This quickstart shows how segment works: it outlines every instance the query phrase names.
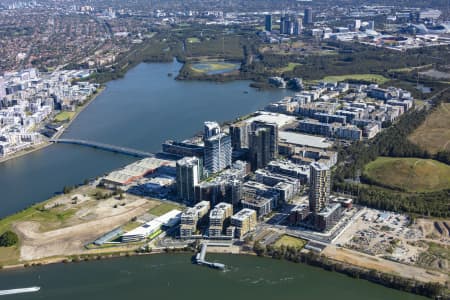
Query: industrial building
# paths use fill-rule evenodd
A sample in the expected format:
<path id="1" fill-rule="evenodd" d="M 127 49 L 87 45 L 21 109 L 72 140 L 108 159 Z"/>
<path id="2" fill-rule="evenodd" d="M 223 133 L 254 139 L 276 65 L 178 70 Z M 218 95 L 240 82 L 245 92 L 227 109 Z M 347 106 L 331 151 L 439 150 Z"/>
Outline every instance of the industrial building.
<path id="1" fill-rule="evenodd" d="M 141 178 L 153 173 L 162 167 L 169 167 L 174 168 L 176 164 L 174 161 L 166 160 L 155 158 L 145 158 L 129 165 L 119 170 L 111 172 L 108 175 L 101 179 L 101 184 L 108 188 L 115 189 L 119 188 L 124 187 L 136 181 Z"/>

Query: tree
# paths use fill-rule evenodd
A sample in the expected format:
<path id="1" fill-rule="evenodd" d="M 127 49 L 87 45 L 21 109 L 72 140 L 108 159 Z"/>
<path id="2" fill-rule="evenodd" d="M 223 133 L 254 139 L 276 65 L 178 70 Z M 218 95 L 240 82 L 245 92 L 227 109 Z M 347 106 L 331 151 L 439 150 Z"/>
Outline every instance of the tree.
<path id="1" fill-rule="evenodd" d="M 0 237 L 0 247 L 10 247 L 16 245 L 18 242 L 18 238 L 17 234 L 11 231 L 5 231 Z"/>

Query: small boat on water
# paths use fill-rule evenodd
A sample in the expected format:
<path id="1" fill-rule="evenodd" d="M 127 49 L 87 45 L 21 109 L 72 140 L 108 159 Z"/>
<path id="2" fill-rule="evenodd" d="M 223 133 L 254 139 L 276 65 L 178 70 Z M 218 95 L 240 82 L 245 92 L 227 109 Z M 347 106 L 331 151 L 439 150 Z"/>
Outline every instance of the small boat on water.
<path id="1" fill-rule="evenodd" d="M 38 292 L 40 289 L 40 287 L 34 286 L 36 287 L 21 288 L 17 289 L 1 290 L 0 291 L 0 296 L 5 295 L 19 294 L 26 293 Z"/>

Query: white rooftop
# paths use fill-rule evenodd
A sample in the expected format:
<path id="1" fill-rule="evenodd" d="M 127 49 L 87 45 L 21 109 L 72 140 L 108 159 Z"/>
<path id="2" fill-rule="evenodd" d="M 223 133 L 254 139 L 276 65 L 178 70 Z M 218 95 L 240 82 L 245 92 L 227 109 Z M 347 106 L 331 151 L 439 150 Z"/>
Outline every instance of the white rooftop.
<path id="1" fill-rule="evenodd" d="M 278 113 L 267 112 L 263 111 L 258 111 L 259 115 L 250 118 L 244 121 L 248 122 L 246 123 L 251 123 L 255 121 L 259 121 L 269 123 L 273 123 L 277 124 L 279 128 L 287 125 L 296 121 L 296 118 L 292 116 L 287 115 Z"/>
<path id="2" fill-rule="evenodd" d="M 279 134 L 279 138 L 280 142 L 285 142 L 301 146 L 306 146 L 324 149 L 331 147 L 333 145 L 329 142 L 327 142 L 325 138 L 292 132 L 284 131 L 280 131 Z"/>

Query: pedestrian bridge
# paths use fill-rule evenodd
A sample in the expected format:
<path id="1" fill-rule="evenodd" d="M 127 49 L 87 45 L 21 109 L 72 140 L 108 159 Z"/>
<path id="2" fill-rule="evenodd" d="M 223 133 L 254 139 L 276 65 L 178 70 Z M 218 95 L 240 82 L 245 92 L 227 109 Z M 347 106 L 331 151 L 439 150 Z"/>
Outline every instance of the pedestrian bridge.
<path id="1" fill-rule="evenodd" d="M 146 157 L 154 157 L 153 153 L 143 151 L 130 148 L 103 143 L 90 141 L 86 140 L 72 139 L 52 139 L 51 142 L 54 143 L 71 144 L 85 146 L 103 150 L 132 156 L 145 158 Z"/>

